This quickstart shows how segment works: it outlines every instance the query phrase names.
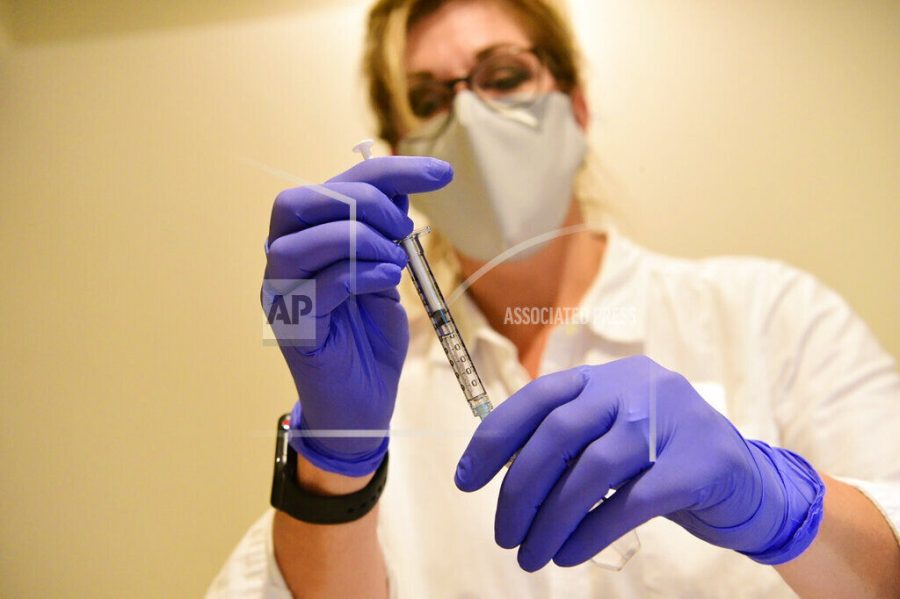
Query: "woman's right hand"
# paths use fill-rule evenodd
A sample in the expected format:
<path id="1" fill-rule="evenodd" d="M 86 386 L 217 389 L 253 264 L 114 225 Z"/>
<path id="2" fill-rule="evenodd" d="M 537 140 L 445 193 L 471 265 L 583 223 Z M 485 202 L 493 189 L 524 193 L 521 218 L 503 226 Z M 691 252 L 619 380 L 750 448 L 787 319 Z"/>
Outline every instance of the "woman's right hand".
<path id="1" fill-rule="evenodd" d="M 453 179 L 451 165 L 431 157 L 377 157 L 358 164 L 324 184 L 288 189 L 277 196 L 273 208 L 267 245 L 267 265 L 261 293 L 261 301 L 300 394 L 293 421 L 292 446 L 320 469 L 351 476 L 361 476 L 376 470 L 387 450 L 387 436 L 370 431 L 387 431 L 393 411 L 400 373 L 408 347 L 408 323 L 396 289 L 408 257 L 394 241 L 411 234 L 414 224 L 408 216 L 408 194 L 437 190 Z M 351 220 L 351 205 L 355 205 L 355 222 Z M 355 245 L 355 270 L 351 259 Z M 332 431 L 325 436 L 315 431 Z"/>

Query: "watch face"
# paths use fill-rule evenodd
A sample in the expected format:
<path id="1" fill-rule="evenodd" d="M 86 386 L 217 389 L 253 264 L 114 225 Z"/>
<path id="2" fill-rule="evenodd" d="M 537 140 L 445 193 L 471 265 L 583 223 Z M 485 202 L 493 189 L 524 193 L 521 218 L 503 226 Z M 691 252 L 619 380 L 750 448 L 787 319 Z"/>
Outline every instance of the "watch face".
<path id="1" fill-rule="evenodd" d="M 277 430 L 276 451 L 276 467 L 283 467 L 287 465 L 288 461 L 288 453 L 289 445 L 288 440 L 291 421 L 291 413 L 285 413 L 279 417 Z"/>

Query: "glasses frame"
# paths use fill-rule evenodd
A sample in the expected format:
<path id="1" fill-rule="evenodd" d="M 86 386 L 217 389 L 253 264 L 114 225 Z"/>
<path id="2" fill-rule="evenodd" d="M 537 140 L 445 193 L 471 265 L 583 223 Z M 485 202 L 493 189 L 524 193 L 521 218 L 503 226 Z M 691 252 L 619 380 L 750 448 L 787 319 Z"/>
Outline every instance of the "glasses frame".
<path id="1" fill-rule="evenodd" d="M 543 83 L 545 78 L 551 77 L 543 52 L 538 46 L 526 47 L 511 45 L 500 45 L 485 50 L 486 54 L 479 57 L 477 63 L 466 76 L 444 81 L 431 79 L 429 83 L 437 87 L 444 88 L 447 92 L 447 100 L 445 104 L 429 116 L 419 117 L 412 109 L 412 102 L 407 98 L 410 108 L 418 121 L 420 125 L 435 119 L 448 119 L 453 111 L 453 102 L 458 92 L 457 87 L 461 84 L 465 84 L 466 88 L 476 94 L 480 100 L 493 109 L 500 110 L 501 103 L 484 96 L 477 91 L 481 88 L 475 87 L 475 81 L 481 70 L 493 59 L 500 57 L 518 56 L 524 54 L 530 54 L 536 59 L 540 68 L 536 74 L 538 78 L 538 89 Z M 514 106 L 528 106 L 534 103 L 542 92 L 538 90 L 531 99 L 514 105 L 501 104 L 504 108 Z M 410 92 L 413 86 L 408 85 Z"/>

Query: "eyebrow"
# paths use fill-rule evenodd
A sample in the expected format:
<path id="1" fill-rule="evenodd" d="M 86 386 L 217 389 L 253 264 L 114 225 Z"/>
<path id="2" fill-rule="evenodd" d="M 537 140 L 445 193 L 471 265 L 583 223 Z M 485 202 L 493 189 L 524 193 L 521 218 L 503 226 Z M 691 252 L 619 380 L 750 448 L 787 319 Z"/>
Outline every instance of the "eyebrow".
<path id="1" fill-rule="evenodd" d="M 475 54 L 475 61 L 476 63 L 490 56 L 500 49 L 508 47 L 520 47 L 516 44 L 508 43 L 498 43 L 482 49 Z M 407 78 L 412 79 L 436 79 L 431 71 L 417 71 L 412 73 L 407 73 Z"/>

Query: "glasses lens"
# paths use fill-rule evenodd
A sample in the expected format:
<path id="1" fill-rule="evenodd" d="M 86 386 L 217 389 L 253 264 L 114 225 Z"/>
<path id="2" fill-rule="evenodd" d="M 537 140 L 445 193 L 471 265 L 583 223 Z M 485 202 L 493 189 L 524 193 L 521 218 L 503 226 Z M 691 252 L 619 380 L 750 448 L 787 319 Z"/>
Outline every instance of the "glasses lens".
<path id="1" fill-rule="evenodd" d="M 453 96 L 453 92 L 440 82 L 432 80 L 426 80 L 417 82 L 411 84 L 408 95 L 409 99 L 409 103 L 414 115 L 421 119 L 427 119 L 448 108 L 452 101 Z"/>
<path id="2" fill-rule="evenodd" d="M 541 88 L 542 67 L 540 61 L 531 51 L 519 51 L 492 55 L 479 64 L 472 78 L 474 91 L 485 101 L 498 105 L 513 106 L 530 103 L 536 98 Z"/>
<path id="3" fill-rule="evenodd" d="M 418 73 L 411 76 L 408 82 L 408 95 L 409 105 L 414 115 L 420 122 L 414 131 L 407 135 L 411 138 L 429 138 L 439 134 L 449 120 L 457 85 L 467 81 L 470 88 L 485 103 L 498 110 L 527 106 L 534 102 L 541 92 L 545 91 L 545 67 L 534 51 L 512 46 L 503 46 L 479 61 L 468 78 L 450 81 L 439 81 L 427 73 Z"/>

